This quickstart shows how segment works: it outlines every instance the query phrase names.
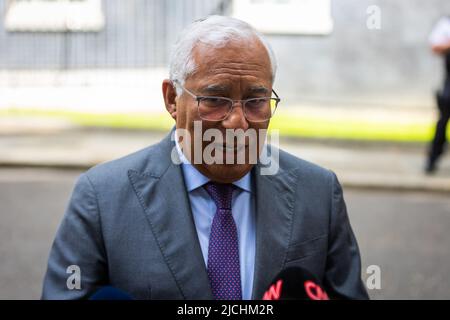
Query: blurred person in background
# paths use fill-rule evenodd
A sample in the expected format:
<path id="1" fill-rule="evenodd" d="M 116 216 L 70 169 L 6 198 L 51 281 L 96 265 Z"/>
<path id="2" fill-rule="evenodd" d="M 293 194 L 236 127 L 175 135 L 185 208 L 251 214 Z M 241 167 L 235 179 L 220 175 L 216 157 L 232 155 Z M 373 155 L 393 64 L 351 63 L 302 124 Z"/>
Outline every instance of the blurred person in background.
<path id="1" fill-rule="evenodd" d="M 445 61 L 445 80 L 443 88 L 437 92 L 437 103 L 439 111 L 439 118 L 436 125 L 435 134 L 430 146 L 426 168 L 426 173 L 433 173 L 436 169 L 436 164 L 439 157 L 443 154 L 446 143 L 446 131 L 447 125 L 450 115 L 450 16 L 446 16 L 440 19 L 432 31 L 429 38 L 432 50 L 436 54 L 443 57 Z"/>

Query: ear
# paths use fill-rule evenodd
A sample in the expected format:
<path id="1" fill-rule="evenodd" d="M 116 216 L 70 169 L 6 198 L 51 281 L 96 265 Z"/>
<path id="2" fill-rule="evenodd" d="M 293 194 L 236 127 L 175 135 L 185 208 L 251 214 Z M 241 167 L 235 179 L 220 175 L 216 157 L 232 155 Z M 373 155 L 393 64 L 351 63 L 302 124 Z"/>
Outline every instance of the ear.
<path id="1" fill-rule="evenodd" d="M 177 95 L 176 90 L 171 80 L 168 79 L 164 79 L 162 85 L 162 90 L 166 109 L 175 121 L 176 119 L 176 112 L 177 114 L 176 101 Z"/>

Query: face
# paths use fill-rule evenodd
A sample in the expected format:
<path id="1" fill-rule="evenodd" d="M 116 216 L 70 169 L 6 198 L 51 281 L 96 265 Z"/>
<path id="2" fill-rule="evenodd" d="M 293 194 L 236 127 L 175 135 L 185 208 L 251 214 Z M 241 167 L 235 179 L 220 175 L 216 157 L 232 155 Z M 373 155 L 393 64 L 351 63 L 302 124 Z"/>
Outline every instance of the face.
<path id="1" fill-rule="evenodd" d="M 198 96 L 218 96 L 238 100 L 270 96 L 272 89 L 272 77 L 270 59 L 264 46 L 257 38 L 249 41 L 234 41 L 221 48 L 216 48 L 203 44 L 198 44 L 193 51 L 193 55 L 197 68 L 194 74 L 187 78 L 184 85 L 186 89 Z M 177 96 L 174 88 L 169 80 L 164 80 L 163 85 L 163 92 L 167 109 L 176 122 L 176 129 L 186 129 L 194 138 L 194 122 L 199 121 L 201 122 L 203 132 L 212 128 L 220 130 L 224 136 L 227 129 L 234 130 L 240 129 L 245 132 L 251 129 L 257 132 L 261 129 L 267 129 L 270 121 L 260 122 L 251 122 L 246 120 L 241 103 L 235 103 L 232 112 L 223 121 L 212 121 L 202 120 L 198 112 L 198 103 L 193 97 L 184 91 L 181 95 Z M 203 151 L 211 141 L 205 141 L 200 137 L 187 146 L 181 142 L 186 156 L 202 174 L 214 181 L 222 183 L 230 183 L 241 178 L 252 169 L 255 161 L 249 161 L 248 152 L 255 148 L 250 148 L 250 143 L 258 143 L 266 137 L 258 134 L 256 142 L 245 138 L 245 146 L 239 145 L 240 152 L 246 152 L 245 163 L 218 163 L 208 164 L 203 161 L 199 164 L 194 163 L 194 144 L 200 145 Z M 222 151 L 224 160 L 227 151 Z M 236 149 L 230 152 L 237 153 Z"/>

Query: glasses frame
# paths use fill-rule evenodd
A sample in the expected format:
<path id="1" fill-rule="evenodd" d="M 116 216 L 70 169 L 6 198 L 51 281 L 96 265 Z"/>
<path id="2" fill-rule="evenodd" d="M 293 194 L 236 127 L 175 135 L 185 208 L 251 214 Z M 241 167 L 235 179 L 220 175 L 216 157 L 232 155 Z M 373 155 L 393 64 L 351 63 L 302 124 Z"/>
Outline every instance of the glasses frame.
<path id="1" fill-rule="evenodd" d="M 276 97 L 265 97 L 253 98 L 241 100 L 234 100 L 226 97 L 214 96 L 206 96 L 196 95 L 189 90 L 184 87 L 179 81 L 172 81 L 174 88 L 176 84 L 179 86 L 187 93 L 197 101 L 197 111 L 199 115 L 202 120 L 211 121 L 222 121 L 226 119 L 232 112 L 235 106 L 235 103 L 238 102 L 242 104 L 243 112 L 245 119 L 250 122 L 265 122 L 271 119 L 275 113 L 279 104 L 281 100 L 273 88 L 272 92 Z M 201 100 L 206 98 L 215 98 L 222 99 L 230 101 L 231 105 L 228 112 L 221 118 L 216 120 L 215 118 L 214 120 L 202 118 L 201 114 L 199 109 Z M 276 101 L 275 107 L 269 118 L 264 120 L 249 120 L 246 114 L 245 104 L 249 101 L 256 100 L 263 98 L 268 98 Z"/>

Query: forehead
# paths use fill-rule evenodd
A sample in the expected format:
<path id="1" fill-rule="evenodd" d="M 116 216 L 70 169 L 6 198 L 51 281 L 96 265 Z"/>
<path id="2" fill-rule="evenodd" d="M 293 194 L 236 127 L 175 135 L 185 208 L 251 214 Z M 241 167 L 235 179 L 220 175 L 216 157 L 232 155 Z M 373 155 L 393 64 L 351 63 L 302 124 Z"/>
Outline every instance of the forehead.
<path id="1" fill-rule="evenodd" d="M 270 59 L 266 49 L 258 38 L 246 40 L 235 40 L 228 42 L 225 46 L 217 47 L 201 43 L 197 44 L 193 50 L 193 56 L 196 66 L 195 73 L 187 79 L 198 84 L 210 84 L 211 82 L 237 84 L 247 83 L 265 85 L 270 85 L 272 77 L 272 73 Z"/>

